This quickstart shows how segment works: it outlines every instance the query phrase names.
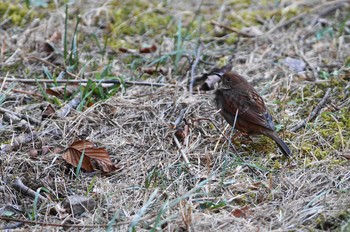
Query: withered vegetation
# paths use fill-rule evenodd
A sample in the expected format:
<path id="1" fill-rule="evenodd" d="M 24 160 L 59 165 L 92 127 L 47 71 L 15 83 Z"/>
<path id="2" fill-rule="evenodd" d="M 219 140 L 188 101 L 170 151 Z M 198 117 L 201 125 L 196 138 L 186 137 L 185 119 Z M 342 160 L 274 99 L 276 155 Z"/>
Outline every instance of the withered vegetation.
<path id="1" fill-rule="evenodd" d="M 0 4 L 0 200 L 0 227 L 34 231 L 103 231 L 107 229 L 118 231 L 305 231 L 313 230 L 336 231 L 350 231 L 350 169 L 350 109 L 350 5 L 348 1 L 291 1 L 259 1 L 255 0 L 209 1 L 149 1 L 137 0 L 115 1 L 77 1 L 73 4 L 54 3 L 42 4 L 46 1 L 11 2 L 7 0 Z M 294 153 L 291 158 L 283 157 L 274 142 L 264 137 L 246 138 L 231 130 L 218 112 L 213 101 L 213 90 L 203 92 L 195 81 L 210 69 L 231 63 L 234 70 L 247 78 L 263 97 L 274 118 L 277 131 Z M 70 166 L 61 156 L 72 143 L 80 140 L 92 142 L 104 152 L 103 161 L 109 165 L 102 168 L 97 162 L 88 163 L 90 172 L 84 171 L 77 158 Z"/>

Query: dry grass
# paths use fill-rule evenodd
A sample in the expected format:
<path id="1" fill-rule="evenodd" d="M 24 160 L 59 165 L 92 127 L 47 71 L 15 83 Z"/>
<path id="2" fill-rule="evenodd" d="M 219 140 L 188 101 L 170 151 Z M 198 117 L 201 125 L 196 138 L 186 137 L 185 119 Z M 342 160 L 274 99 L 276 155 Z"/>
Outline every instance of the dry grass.
<path id="1" fill-rule="evenodd" d="M 168 74 L 142 75 L 149 81 L 176 84 L 176 87 L 128 86 L 124 95 L 120 92 L 81 111 L 72 111 L 67 117 L 44 119 L 39 125 L 27 124 L 24 119 L 16 121 L 4 112 L 0 117 L 1 164 L 0 195 L 1 216 L 7 216 L 11 211 L 13 218 L 30 220 L 35 200 L 13 189 L 13 181 L 17 176 L 31 189 L 46 188 L 48 193 L 41 193 L 50 199 L 38 208 L 36 215 L 39 222 L 84 225 L 105 225 L 113 222 L 115 231 L 128 231 L 134 226 L 136 231 L 160 230 L 173 231 L 305 231 L 314 230 L 335 231 L 349 231 L 350 179 L 349 163 L 342 157 L 349 154 L 349 72 L 348 61 L 350 52 L 348 4 L 339 0 L 330 4 L 325 1 L 309 1 L 305 4 L 288 1 L 278 6 L 258 4 L 248 4 L 243 1 L 220 1 L 202 4 L 199 13 L 195 13 L 199 6 L 195 1 L 164 6 L 155 2 L 149 4 L 149 8 L 137 13 L 116 27 L 121 34 L 117 35 L 98 27 L 100 22 L 113 24 L 117 19 L 113 12 L 122 7 L 112 1 L 103 5 L 89 0 L 87 4 L 77 3 L 69 8 L 72 14 L 79 11 L 85 17 L 79 33 L 80 64 L 88 63 L 86 76 L 94 78 L 110 62 L 112 74 L 136 79 L 143 73 L 140 69 L 168 52 L 179 52 L 173 40 L 178 23 L 176 16 L 182 15 L 184 29 L 189 28 L 190 39 L 184 40 L 182 47 L 188 55 L 177 64 L 172 58 L 160 65 Z M 293 150 L 293 157 L 289 160 L 282 157 L 273 142 L 260 136 L 249 141 L 239 137 L 231 144 L 221 135 L 229 137 L 232 133 L 215 108 L 212 91 L 188 93 L 187 82 L 191 77 L 189 60 L 193 63 L 198 37 L 202 40 L 200 53 L 201 58 L 194 72 L 199 75 L 217 63 L 231 58 L 235 70 L 253 83 L 264 98 L 279 126 L 284 127 L 280 134 Z M 42 75 L 43 65 L 27 58 L 32 55 L 42 56 L 35 47 L 51 36 L 57 27 L 63 31 L 64 6 L 51 9 L 41 9 L 45 17 L 35 26 L 4 28 L 0 39 L 4 53 L 0 61 L 0 78 L 7 75 L 19 78 L 46 77 Z M 54 148 L 65 148 L 78 139 L 87 139 L 108 150 L 114 163 L 118 164 L 118 170 L 109 174 L 84 172 L 76 176 L 75 169 L 67 165 Z M 19 90 L 40 94 L 37 85 L 17 84 L 15 89 L 10 89 L 1 107 L 35 119 L 41 119 L 42 107 L 48 104 L 42 99 Z M 237 28 L 237 20 L 243 28 L 253 24 L 244 15 L 246 11 L 260 20 L 258 28 L 264 35 L 251 38 L 242 37 L 234 44 L 231 39 L 237 34 L 228 32 L 220 38 L 214 35 L 224 32 L 209 23 L 212 19 Z M 96 207 L 80 215 L 67 214 L 63 216 L 52 210 L 64 197 L 73 195 L 87 196 L 96 200 Z M 175 16 L 165 27 L 129 35 L 123 25 L 132 25 L 153 12 L 166 16 Z M 306 119 L 328 89 L 332 89 L 330 97 L 314 120 L 310 121 L 307 127 L 293 133 L 289 130 L 300 121 Z M 184 142 L 175 143 L 173 124 L 182 112 L 190 125 L 189 133 Z M 138 49 L 144 42 L 157 44 L 158 50 L 155 54 L 126 54 L 118 52 L 112 46 Z M 101 55 L 93 42 L 87 38 L 93 31 L 101 42 L 104 34 L 109 32 L 111 47 L 107 46 L 105 55 Z M 308 70 L 297 74 L 282 63 L 286 56 L 304 60 Z M 25 223 L 20 230 L 43 231 L 63 231 L 59 226 L 44 226 Z M 40 150 L 47 146 L 51 152 L 33 158 L 30 150 Z M 62 54 L 55 54 L 49 61 L 62 66 Z M 17 139 L 30 136 L 9 150 L 3 149 Z M 311 13 L 298 18 L 293 18 L 302 13 L 301 6 L 309 7 Z M 93 229 L 86 227 L 83 231 L 104 231 L 103 227 Z M 22 211 L 14 213 L 4 206 L 11 206 Z M 293 9 L 293 4 L 300 7 L 285 14 L 277 13 Z M 192 23 L 202 25 L 202 35 Z M 291 19 L 295 19 L 283 27 L 275 27 Z M 278 12 L 268 18 L 263 12 Z M 141 62 L 139 70 L 129 65 Z M 5 82 L 3 92 L 12 85 Z M 1 227 L 7 227 L 10 223 L 2 221 Z M 330 11 L 337 3 L 343 6 Z M 68 231 L 82 230 L 71 226 Z M 129 0 L 142 5 L 146 2 Z M 54 74 L 55 68 L 48 67 Z M 184 127 L 183 121 L 178 127 Z"/>

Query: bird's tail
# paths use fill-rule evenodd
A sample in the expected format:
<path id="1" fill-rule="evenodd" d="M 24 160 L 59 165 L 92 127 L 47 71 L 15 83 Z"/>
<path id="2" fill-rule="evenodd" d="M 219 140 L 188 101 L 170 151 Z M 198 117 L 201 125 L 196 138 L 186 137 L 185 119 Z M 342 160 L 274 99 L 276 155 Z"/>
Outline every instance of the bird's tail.
<path id="1" fill-rule="evenodd" d="M 284 141 L 280 138 L 278 136 L 275 132 L 270 132 L 272 133 L 267 133 L 266 135 L 275 141 L 278 146 L 284 155 L 289 156 L 291 156 L 292 153 L 291 153 L 290 149 Z"/>

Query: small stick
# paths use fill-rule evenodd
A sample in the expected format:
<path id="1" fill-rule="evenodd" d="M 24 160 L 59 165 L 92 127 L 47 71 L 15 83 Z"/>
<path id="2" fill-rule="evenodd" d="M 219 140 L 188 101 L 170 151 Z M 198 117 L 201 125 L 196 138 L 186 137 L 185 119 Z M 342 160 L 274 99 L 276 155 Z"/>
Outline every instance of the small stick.
<path id="1" fill-rule="evenodd" d="M 7 217 L 5 216 L 0 216 L 0 220 L 8 221 L 19 222 L 26 224 L 36 225 L 45 226 L 57 227 L 70 228 L 105 228 L 109 226 L 109 224 L 102 224 L 90 225 L 86 225 L 66 224 L 61 224 L 45 222 L 35 221 L 25 220 Z M 129 220 L 127 221 L 120 222 L 116 222 L 112 225 L 115 227 L 115 226 L 128 224 L 133 221 Z M 141 220 L 145 220 L 149 218 L 149 217 L 144 216 L 146 217 L 142 217 Z"/>
<path id="2" fill-rule="evenodd" d="M 78 80 L 59 80 L 39 79 L 24 79 L 10 78 L 6 78 L 6 81 L 11 82 L 32 83 L 38 83 L 36 82 L 43 83 L 58 83 L 77 84 L 86 83 L 89 81 L 88 79 Z M 131 81 L 124 81 L 125 84 L 134 85 L 148 86 L 163 87 L 161 86 L 170 87 L 174 87 L 178 85 L 176 85 L 159 83 L 143 82 Z M 123 83 L 121 81 L 117 79 L 103 80 L 90 79 L 91 82 L 92 81 L 96 83 L 106 83 L 119 84 Z M 5 78 L 0 78 L 0 81 L 5 81 Z"/>
<path id="3" fill-rule="evenodd" d="M 304 12 L 290 19 L 279 23 L 273 28 L 266 33 L 266 34 L 270 34 L 274 32 L 276 30 L 289 25 L 293 23 L 295 21 L 304 17 L 305 16 L 310 15 L 310 14 L 315 12 L 322 8 L 327 6 L 331 6 L 339 4 L 335 9 L 340 7 L 344 4 L 348 2 L 348 0 L 335 0 L 337 1 L 325 2 L 324 4 L 318 5 L 312 9 L 306 12 Z M 333 8 L 332 10 L 334 10 Z"/>
<path id="4" fill-rule="evenodd" d="M 187 156 L 185 152 L 184 152 L 180 143 L 176 137 L 174 133 L 173 138 L 183 158 L 188 166 L 191 167 L 191 165 Z"/>
<path id="5" fill-rule="evenodd" d="M 295 132 L 301 128 L 305 126 L 306 126 L 306 124 L 316 116 L 327 101 L 330 95 L 331 89 L 332 88 L 328 88 L 325 94 L 319 103 L 310 114 L 307 118 L 298 123 L 290 129 L 291 132 Z"/>
<path id="6" fill-rule="evenodd" d="M 76 228 L 99 228 L 103 227 L 104 228 L 108 226 L 107 224 L 97 225 L 83 225 L 65 224 L 61 224 L 44 222 L 36 221 L 25 220 L 13 218 L 8 217 L 4 216 L 0 216 L 0 220 L 16 222 L 20 222 L 26 224 L 34 225 L 47 226 L 56 227 L 71 228 L 69 227 Z M 0 229 L 4 229 L 2 228 L 0 228 Z"/>
<path id="7" fill-rule="evenodd" d="M 39 134 L 34 132 L 34 133 L 25 134 L 14 137 L 10 144 L 2 145 L 2 147 L 0 149 L 0 155 L 4 154 L 8 154 L 10 151 L 17 150 L 23 145 L 31 142 L 35 140 L 39 135 Z"/>
<path id="8" fill-rule="evenodd" d="M 234 28 L 221 24 L 220 23 L 213 20 L 211 20 L 210 23 L 214 25 L 218 26 L 230 31 L 246 37 L 255 37 L 254 35 L 240 31 L 240 30 Z"/>
<path id="9" fill-rule="evenodd" d="M 65 72 L 66 73 L 70 76 L 75 78 L 78 79 L 79 77 L 72 73 L 71 73 L 64 69 L 58 66 L 56 66 L 56 65 L 45 60 L 38 57 L 32 56 L 27 57 L 30 59 L 34 59 L 43 63 L 54 67 L 55 68 L 60 69 L 60 70 Z"/>
<path id="10" fill-rule="evenodd" d="M 181 109 L 179 116 L 177 118 L 173 124 L 172 122 L 172 126 L 175 128 L 177 128 L 180 124 L 182 121 L 187 110 L 187 108 L 183 108 L 185 109 Z"/>
<path id="11" fill-rule="evenodd" d="M 3 113 L 7 113 L 11 115 L 15 115 L 17 117 L 30 122 L 31 123 L 36 125 L 40 125 L 40 121 L 34 118 L 32 118 L 27 115 L 16 113 L 10 110 L 8 110 L 2 107 L 0 107 L 0 112 Z"/>
<path id="12" fill-rule="evenodd" d="M 242 157 L 241 157 L 236 149 L 232 144 L 230 141 L 230 138 L 227 138 L 225 134 L 219 129 L 213 121 L 212 119 L 206 118 L 196 118 L 198 119 L 194 119 L 198 121 L 202 120 L 211 122 L 218 131 L 220 132 L 221 136 L 225 138 L 229 144 L 230 147 L 234 150 L 235 154 L 242 163 L 246 163 L 245 162 Z M 246 165 L 253 173 L 254 174 L 257 176 L 258 176 L 257 172 L 250 166 L 247 163 Z M 232 130 L 234 129 L 233 127 Z M 236 119 L 235 120 L 236 122 Z"/>
<path id="13" fill-rule="evenodd" d="M 42 95 L 27 91 L 23 90 L 15 89 L 10 90 L 16 93 L 19 93 L 28 95 L 37 97 L 42 98 L 44 97 Z"/>
<path id="14" fill-rule="evenodd" d="M 307 65 L 311 68 L 313 76 L 313 77 L 315 80 L 318 76 L 317 72 L 315 68 L 311 63 L 306 57 L 304 53 L 304 50 L 302 46 L 299 50 L 296 43 L 295 46 L 294 44 L 295 48 L 295 49 L 299 52 L 297 52 L 298 54 Z"/>
<path id="15" fill-rule="evenodd" d="M 200 56 L 200 53 L 201 45 L 199 45 L 196 52 L 196 57 L 194 63 L 192 65 L 191 69 L 191 73 L 190 90 L 190 94 L 194 93 L 193 92 L 193 87 L 195 79 L 195 69 L 198 64 Z"/>
<path id="16" fill-rule="evenodd" d="M 318 76 L 316 69 L 314 67 L 305 56 L 303 52 L 303 51 L 299 54 L 300 56 L 307 65 L 311 68 L 313 76 L 314 76 L 314 78 L 315 80 Z"/>
<path id="17" fill-rule="evenodd" d="M 80 103 L 81 102 L 81 98 L 79 95 L 77 96 L 71 100 L 66 104 L 59 110 L 56 112 L 58 117 L 63 118 L 64 118 L 69 114 L 71 110 L 76 108 Z"/>
<path id="18" fill-rule="evenodd" d="M 36 192 L 25 185 L 23 183 L 20 179 L 21 178 L 16 177 L 12 185 L 13 188 L 22 194 L 26 196 L 28 196 L 34 199 L 37 194 Z M 41 202 L 45 202 L 47 199 L 43 196 L 40 194 L 38 194 L 39 199 Z"/>

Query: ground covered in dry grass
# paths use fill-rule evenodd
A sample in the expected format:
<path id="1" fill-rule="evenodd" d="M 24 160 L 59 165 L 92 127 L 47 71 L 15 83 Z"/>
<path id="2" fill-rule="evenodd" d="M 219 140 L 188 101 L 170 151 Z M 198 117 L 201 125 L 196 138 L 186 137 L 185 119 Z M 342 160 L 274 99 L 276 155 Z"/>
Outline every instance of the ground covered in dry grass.
<path id="1" fill-rule="evenodd" d="M 349 168 L 350 150 L 350 84 L 350 6 L 347 0 L 275 1 L 236 0 L 226 1 L 148 1 L 138 0 L 112 1 L 103 3 L 96 1 L 77 1 L 69 4 L 41 1 L 5 1 L 0 4 L 0 196 L 0 224 L 2 229 L 9 228 L 26 231 L 249 231 L 350 231 L 350 173 Z M 212 68 L 231 63 L 234 70 L 247 78 L 263 97 L 274 117 L 277 131 L 294 153 L 291 158 L 283 157 L 273 142 L 265 137 L 246 138 L 234 135 L 220 115 L 213 101 L 213 91 L 200 90 L 201 83 L 195 83 L 192 90 L 191 82 Z M 101 163 L 94 161 L 94 171 L 86 173 L 80 165 L 69 165 L 62 155 L 74 141 L 87 140 L 106 150 L 114 168 L 101 168 Z M 117 84 L 101 83 L 113 79 Z"/>

